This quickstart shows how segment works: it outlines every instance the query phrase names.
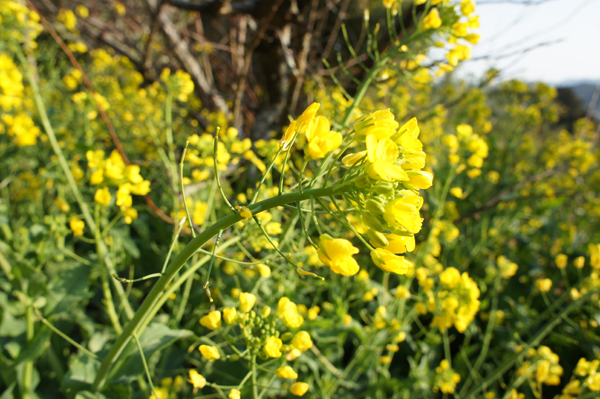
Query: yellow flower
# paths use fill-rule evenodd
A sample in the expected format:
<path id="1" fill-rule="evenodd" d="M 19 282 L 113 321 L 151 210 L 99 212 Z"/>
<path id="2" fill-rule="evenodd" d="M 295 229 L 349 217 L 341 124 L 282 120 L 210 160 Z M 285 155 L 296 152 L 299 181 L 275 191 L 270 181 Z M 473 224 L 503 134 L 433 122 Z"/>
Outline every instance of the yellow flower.
<path id="1" fill-rule="evenodd" d="M 298 396 L 303 396 L 308 390 L 309 386 L 307 383 L 301 382 L 296 382 L 291 386 L 290 391 L 293 395 Z"/>
<path id="2" fill-rule="evenodd" d="M 349 315 L 347 314 L 343 316 L 342 320 L 344 325 L 349 327 L 352 321 L 352 317 Z"/>
<path id="3" fill-rule="evenodd" d="M 323 158 L 330 152 L 339 147 L 342 141 L 342 137 L 340 133 L 330 131 L 330 124 L 328 119 L 323 116 L 319 116 L 314 118 L 306 132 L 307 143 L 305 150 L 306 158 L 310 160 Z"/>
<path id="4" fill-rule="evenodd" d="M 84 221 L 81 220 L 75 217 L 70 220 L 69 225 L 72 231 L 74 236 L 82 236 L 85 225 Z"/>
<path id="5" fill-rule="evenodd" d="M 270 336 L 267 340 L 263 348 L 264 353 L 269 357 L 277 358 L 281 356 L 282 355 L 281 350 L 282 344 L 282 340 L 274 336 Z"/>
<path id="6" fill-rule="evenodd" d="M 201 345 L 199 348 L 200 353 L 201 352 L 202 356 L 206 358 L 208 360 L 215 360 L 220 359 L 220 354 L 218 350 L 218 349 L 213 346 L 205 345 Z"/>
<path id="7" fill-rule="evenodd" d="M 585 257 L 581 256 L 578 257 L 573 260 L 573 265 L 577 268 L 581 269 L 584 267 L 585 263 Z"/>
<path id="8" fill-rule="evenodd" d="M 304 352 L 311 348 L 313 344 L 312 340 L 308 332 L 304 331 L 299 331 L 294 337 L 292 340 L 291 345 L 302 352 Z"/>
<path id="9" fill-rule="evenodd" d="M 431 187 L 433 183 L 433 176 L 431 173 L 424 171 L 410 171 L 406 172 L 409 178 L 410 184 L 420 189 L 426 189 Z"/>
<path id="10" fill-rule="evenodd" d="M 372 135 L 378 140 L 391 137 L 395 133 L 398 128 L 399 124 L 395 119 L 393 114 L 387 109 L 385 110 L 380 110 L 360 117 L 354 124 L 354 129 L 356 133 L 356 139 L 360 141 L 364 140 L 367 136 Z"/>
<path id="11" fill-rule="evenodd" d="M 287 379 L 296 379 L 298 378 L 298 374 L 289 366 L 282 366 L 276 371 L 276 375 L 278 378 Z"/>
<path id="12" fill-rule="evenodd" d="M 383 217 L 391 226 L 404 230 L 407 230 L 412 233 L 416 233 L 420 231 L 422 224 L 422 220 L 420 216 L 419 211 L 423 203 L 423 199 L 414 193 L 407 190 L 403 190 L 398 194 L 401 196 L 386 204 L 385 211 Z"/>
<path id="13" fill-rule="evenodd" d="M 242 217 L 246 220 L 251 219 L 253 215 L 252 214 L 252 213 L 247 207 L 243 206 L 236 206 L 236 209 Z"/>
<path id="14" fill-rule="evenodd" d="M 268 278 L 271 274 L 271 270 L 267 265 L 263 264 L 259 264 L 257 265 L 256 265 L 260 275 L 265 278 Z"/>
<path id="15" fill-rule="evenodd" d="M 279 145 L 283 147 L 284 150 L 287 150 L 287 148 L 291 143 L 291 141 L 296 132 L 296 127 L 297 121 L 293 121 L 288 127 L 282 138 L 279 142 Z"/>
<path id="16" fill-rule="evenodd" d="M 567 265 L 568 259 L 567 255 L 563 254 L 560 254 L 556 256 L 555 261 L 557 268 L 562 269 L 564 269 Z"/>
<path id="17" fill-rule="evenodd" d="M 107 186 L 102 189 L 98 189 L 95 194 L 94 199 L 97 203 L 103 206 L 108 206 L 110 203 L 111 199 L 111 195 L 109 190 Z"/>
<path id="18" fill-rule="evenodd" d="M 296 132 L 300 134 L 306 132 L 309 126 L 316 114 L 320 106 L 320 103 L 313 103 L 301 114 L 296 121 Z"/>
<path id="19" fill-rule="evenodd" d="M 375 135 L 370 134 L 366 138 L 368 160 L 371 164 L 367 169 L 367 173 L 372 179 L 390 182 L 399 181 L 405 181 L 409 180 L 407 173 L 400 167 L 396 163 L 399 153 L 399 148 L 391 139 L 385 138 L 378 140 Z"/>
<path id="20" fill-rule="evenodd" d="M 317 317 L 320 311 L 320 307 L 318 306 L 314 306 L 308 310 L 308 319 L 311 320 L 315 320 Z"/>
<path id="21" fill-rule="evenodd" d="M 468 16 L 474 12 L 475 10 L 475 5 L 474 1 L 470 0 L 463 0 L 460 7 L 463 14 L 463 15 Z"/>
<path id="22" fill-rule="evenodd" d="M 374 263 L 383 270 L 387 272 L 391 272 L 402 275 L 406 274 L 413 266 L 411 262 L 404 258 L 405 257 L 395 255 L 391 252 L 385 249 L 381 248 L 377 248 L 371 252 L 371 257 Z"/>
<path id="23" fill-rule="evenodd" d="M 433 8 L 427 15 L 423 20 L 423 28 L 426 30 L 431 29 L 435 29 L 439 28 L 442 24 L 442 21 L 440 17 L 439 12 L 437 8 Z"/>
<path id="24" fill-rule="evenodd" d="M 536 281 L 536 285 L 538 289 L 542 292 L 549 292 L 552 286 L 552 280 L 546 278 L 544 279 L 540 279 Z"/>
<path id="25" fill-rule="evenodd" d="M 207 315 L 203 316 L 200 320 L 200 324 L 212 330 L 215 330 L 221 327 L 222 323 L 221 322 L 221 313 L 218 311 L 212 311 Z"/>
<path id="26" fill-rule="evenodd" d="M 463 193 L 464 195 L 462 188 L 458 187 L 454 187 L 449 190 L 450 194 L 455 197 L 460 199 L 463 198 Z"/>
<path id="27" fill-rule="evenodd" d="M 447 288 L 452 289 L 461 282 L 461 277 L 460 273 L 457 269 L 453 267 L 449 267 L 443 271 L 440 275 L 440 282 L 446 286 Z"/>
<path id="28" fill-rule="evenodd" d="M 233 325 L 237 320 L 237 312 L 235 308 L 227 308 L 223 310 L 223 319 L 227 325 Z"/>
<path id="29" fill-rule="evenodd" d="M 136 209 L 132 208 L 127 208 L 123 210 L 122 211 L 126 224 L 131 224 L 133 220 L 137 219 L 138 215 L 138 213 Z"/>
<path id="30" fill-rule="evenodd" d="M 412 252 L 415 248 L 415 242 L 414 235 L 407 235 L 407 236 L 391 234 L 387 234 L 383 234 L 388 241 L 388 245 L 383 247 L 382 248 L 394 254 L 400 254 L 408 252 Z"/>
<path id="31" fill-rule="evenodd" d="M 232 389 L 229 394 L 228 397 L 230 399 L 240 399 L 241 397 L 241 393 L 240 391 L 236 389 Z"/>
<path id="32" fill-rule="evenodd" d="M 77 14 L 81 17 L 85 19 L 86 18 L 89 16 L 89 11 L 86 7 L 82 5 L 78 5 L 75 9 Z"/>
<path id="33" fill-rule="evenodd" d="M 242 292 L 239 297 L 239 301 L 240 303 L 239 307 L 242 312 L 249 312 L 252 308 L 254 305 L 256 300 L 256 296 L 250 293 L 248 293 Z"/>
<path id="34" fill-rule="evenodd" d="M 194 369 L 193 369 L 189 371 L 189 378 L 188 382 L 189 382 L 193 385 L 194 389 L 194 393 L 196 392 L 198 388 L 203 389 L 206 384 L 206 379 Z"/>
<path id="35" fill-rule="evenodd" d="M 394 135 L 394 141 L 404 149 L 404 150 L 414 152 L 418 152 L 422 151 L 423 145 L 418 138 L 420 131 L 417 120 L 414 116 L 413 118 L 400 127 L 398 135 Z"/>
<path id="36" fill-rule="evenodd" d="M 351 256 L 359 252 L 358 248 L 354 247 L 348 240 L 342 239 L 334 239 L 330 236 L 326 234 L 320 235 L 320 246 L 318 252 L 319 259 L 325 264 L 330 267 L 333 272 L 347 276 L 355 275 L 359 270 L 359 266 L 355 259 Z"/>

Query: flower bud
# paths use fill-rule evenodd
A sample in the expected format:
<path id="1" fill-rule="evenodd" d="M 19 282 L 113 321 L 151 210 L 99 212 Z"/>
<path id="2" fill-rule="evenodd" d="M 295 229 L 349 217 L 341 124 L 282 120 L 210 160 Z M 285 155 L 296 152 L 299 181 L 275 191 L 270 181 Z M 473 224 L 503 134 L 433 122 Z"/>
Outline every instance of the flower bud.
<path id="1" fill-rule="evenodd" d="M 284 333 L 281 337 L 282 341 L 286 341 L 290 340 L 293 336 L 293 334 L 289 332 Z"/>
<path id="2" fill-rule="evenodd" d="M 389 242 L 385 236 L 385 235 L 378 231 L 373 230 L 368 228 L 367 235 L 372 243 L 376 246 L 381 247 L 387 247 L 389 244 Z"/>
<path id="3" fill-rule="evenodd" d="M 383 226 L 382 222 L 375 216 L 371 214 L 367 213 L 362 213 L 361 218 L 363 223 L 371 229 L 375 230 L 376 231 L 385 231 L 385 229 Z"/>
<path id="4" fill-rule="evenodd" d="M 385 209 L 382 203 L 382 202 L 379 201 L 375 199 L 370 199 L 366 201 L 365 206 L 365 207 L 368 211 L 382 216 L 385 211 Z"/>
<path id="5" fill-rule="evenodd" d="M 370 188 L 370 191 L 377 193 L 375 194 L 383 195 L 389 197 L 393 196 L 394 194 L 394 187 L 393 183 L 387 182 L 380 182 L 380 183 Z"/>

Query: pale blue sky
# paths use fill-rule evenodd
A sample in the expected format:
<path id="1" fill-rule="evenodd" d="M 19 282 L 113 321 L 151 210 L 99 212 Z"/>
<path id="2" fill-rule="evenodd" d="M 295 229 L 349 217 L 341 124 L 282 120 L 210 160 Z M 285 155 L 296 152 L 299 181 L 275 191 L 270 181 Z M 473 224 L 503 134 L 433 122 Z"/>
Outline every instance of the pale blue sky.
<path id="1" fill-rule="evenodd" d="M 523 0 L 482 0 L 477 3 L 477 12 L 480 16 L 481 27 L 479 31 L 481 37 L 480 44 L 473 46 L 472 58 L 492 55 L 492 59 L 467 62 L 463 65 L 461 73 L 472 73 L 479 75 L 490 67 L 497 67 L 503 71 L 503 79 L 518 78 L 533 81 L 538 80 L 554 84 L 576 80 L 588 80 L 600 82 L 600 0 L 530 0 L 530 4 L 541 3 L 536 5 L 510 4 L 516 1 L 523 3 Z M 537 43 L 559 42 L 544 46 L 523 54 L 514 55 L 507 58 L 493 59 L 499 55 L 515 53 L 523 49 L 534 47 Z"/>

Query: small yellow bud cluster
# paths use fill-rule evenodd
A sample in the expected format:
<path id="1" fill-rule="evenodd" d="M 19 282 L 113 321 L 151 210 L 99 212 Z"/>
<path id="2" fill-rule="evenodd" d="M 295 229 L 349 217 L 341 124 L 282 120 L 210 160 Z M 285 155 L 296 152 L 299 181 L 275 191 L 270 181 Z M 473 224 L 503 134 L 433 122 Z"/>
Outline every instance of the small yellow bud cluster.
<path id="1" fill-rule="evenodd" d="M 525 355 L 525 359 L 521 367 L 517 370 L 516 374 L 519 376 L 524 375 L 531 380 L 535 380 L 538 384 L 555 385 L 560 385 L 560 377 L 563 373 L 563 369 L 560 365 L 558 355 L 552 352 L 548 346 L 540 346 L 537 350 L 530 348 Z"/>

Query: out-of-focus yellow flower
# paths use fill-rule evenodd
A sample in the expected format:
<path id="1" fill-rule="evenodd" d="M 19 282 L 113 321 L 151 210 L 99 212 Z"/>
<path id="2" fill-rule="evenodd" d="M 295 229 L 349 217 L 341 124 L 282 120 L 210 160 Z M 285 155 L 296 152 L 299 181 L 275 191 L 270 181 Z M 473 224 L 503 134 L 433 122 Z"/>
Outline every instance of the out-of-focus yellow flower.
<path id="1" fill-rule="evenodd" d="M 193 385 L 194 389 L 195 394 L 198 388 L 203 389 L 206 384 L 206 379 L 194 369 L 189 370 L 189 378 L 188 382 L 189 382 Z"/>
<path id="2" fill-rule="evenodd" d="M 463 198 L 463 192 L 462 188 L 458 187 L 454 187 L 450 189 L 450 194 L 455 197 L 461 199 Z"/>
<path id="3" fill-rule="evenodd" d="M 295 348 L 296 348 L 302 352 L 304 352 L 311 348 L 313 344 L 312 340 L 308 332 L 304 331 L 299 331 L 294 337 L 292 340 L 291 345 Z"/>
<path id="4" fill-rule="evenodd" d="M 297 379 L 298 375 L 291 367 L 286 365 L 287 366 L 282 366 L 276 371 L 276 375 L 278 378 L 287 379 Z"/>
<path id="5" fill-rule="evenodd" d="M 228 397 L 230 399 L 240 399 L 241 397 L 241 393 L 240 391 L 236 389 L 232 389 L 229 394 Z"/>
<path id="6" fill-rule="evenodd" d="M 387 250 L 382 248 L 377 248 L 371 252 L 371 257 L 374 263 L 383 270 L 387 272 L 391 272 L 402 275 L 407 274 L 408 271 L 413 267 L 412 263 L 402 256 L 398 256 Z"/>
<path id="7" fill-rule="evenodd" d="M 280 357 L 282 355 L 281 350 L 282 345 L 282 340 L 274 336 L 270 336 L 267 340 L 263 348 L 264 353 L 269 357 L 276 358 Z"/>
<path id="8" fill-rule="evenodd" d="M 552 286 L 552 280 L 546 278 L 544 279 L 540 279 L 536 281 L 536 285 L 538 289 L 542 292 L 549 292 Z"/>
<path id="9" fill-rule="evenodd" d="M 555 261 L 557 268 L 562 269 L 564 269 L 567 265 L 568 259 L 567 255 L 563 254 L 560 254 L 556 256 Z"/>
<path id="10" fill-rule="evenodd" d="M 85 225 L 84 221 L 83 221 L 78 218 L 75 217 L 70 219 L 69 224 L 74 236 L 82 236 Z"/>
<path id="11" fill-rule="evenodd" d="M 439 12 L 437 8 L 433 8 L 427 15 L 423 20 L 423 28 L 426 30 L 431 29 L 435 29 L 439 28 L 442 24 L 442 21 L 440 17 Z"/>
<path id="12" fill-rule="evenodd" d="M 110 203 L 111 199 L 111 195 L 109 190 L 108 187 L 106 187 L 97 190 L 94 197 L 95 202 L 103 206 L 108 206 Z"/>
<path id="13" fill-rule="evenodd" d="M 220 359 L 220 354 L 218 350 L 218 349 L 213 346 L 205 345 L 200 345 L 199 350 L 201 352 L 202 356 L 206 358 L 208 360 L 216 360 Z"/>
<path id="14" fill-rule="evenodd" d="M 262 264 L 257 264 L 256 266 L 258 270 L 260 275 L 265 278 L 268 278 L 271 274 L 271 270 L 268 265 Z"/>
<path id="15" fill-rule="evenodd" d="M 234 325 L 237 319 L 237 312 L 235 308 L 227 308 L 223 310 L 223 319 L 227 325 Z"/>
<path id="16" fill-rule="evenodd" d="M 89 16 L 89 12 L 88 8 L 80 4 L 81 5 L 76 6 L 76 8 L 75 9 L 77 14 L 81 17 L 85 19 L 86 18 Z"/>
<path id="17" fill-rule="evenodd" d="M 208 314 L 204 316 L 200 319 L 200 324 L 210 329 L 211 330 L 215 330 L 221 327 L 222 324 L 221 319 L 221 315 L 220 311 L 213 311 Z"/>
<path id="18" fill-rule="evenodd" d="M 475 2 L 471 0 L 463 0 L 461 3 L 460 8 L 463 15 L 468 16 L 475 12 Z"/>
<path id="19" fill-rule="evenodd" d="M 349 315 L 347 314 L 342 317 L 342 321 L 345 326 L 350 326 L 350 325 L 352 321 L 352 317 Z"/>
<path id="20" fill-rule="evenodd" d="M 248 312 L 252 309 L 254 305 L 256 300 L 256 296 L 250 293 L 248 293 L 242 292 L 239 297 L 239 301 L 240 303 L 239 307 L 242 312 Z"/>
<path id="21" fill-rule="evenodd" d="M 585 263 L 585 257 L 581 256 L 578 257 L 573 260 L 573 265 L 577 268 L 581 269 L 584 267 Z"/>
<path id="22" fill-rule="evenodd" d="M 334 239 L 330 236 L 326 234 L 320 235 L 320 244 L 318 252 L 319 259 L 325 264 L 330 267 L 333 272 L 347 276 L 355 275 L 359 270 L 358 264 L 352 256 L 360 251 L 350 243 L 350 241 L 343 239 Z"/>
<path id="23" fill-rule="evenodd" d="M 309 387 L 310 386 L 306 383 L 302 382 L 296 382 L 291 386 L 290 391 L 293 395 L 298 396 L 303 396 L 308 391 Z"/>

